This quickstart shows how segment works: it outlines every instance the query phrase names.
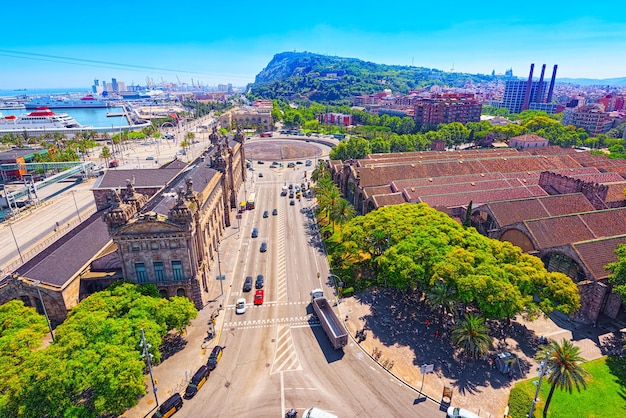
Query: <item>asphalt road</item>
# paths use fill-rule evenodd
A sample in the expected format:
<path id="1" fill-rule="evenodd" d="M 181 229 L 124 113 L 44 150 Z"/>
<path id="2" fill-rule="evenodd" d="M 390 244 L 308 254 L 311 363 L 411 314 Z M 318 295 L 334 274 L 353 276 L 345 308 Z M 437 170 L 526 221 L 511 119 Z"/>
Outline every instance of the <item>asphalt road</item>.
<path id="1" fill-rule="evenodd" d="M 326 281 L 328 268 L 311 213 L 312 200 L 303 198 L 291 206 L 289 198 L 280 196 L 282 185 L 302 182 L 304 169 L 310 173 L 311 167 L 297 164 L 296 169 L 271 170 L 268 164 L 258 164 L 255 159 L 253 178 L 247 185 L 248 193 L 255 191 L 257 198 L 256 209 L 244 212 L 241 227 L 241 246 L 237 255 L 223 254 L 221 264 L 234 263 L 233 283 L 226 295 L 226 309 L 219 344 L 226 347 L 221 362 L 198 394 L 184 405 L 177 415 L 184 417 L 214 416 L 219 417 L 249 416 L 260 417 L 279 417 L 292 407 L 301 414 L 305 409 L 316 406 L 342 417 L 369 417 L 394 416 L 437 417 L 446 415 L 433 403 L 415 403 L 418 394 L 394 378 L 366 355 L 351 341 L 344 350 L 334 351 L 318 322 L 311 317 L 310 290 L 319 287 L 323 288 L 327 297 L 334 301 L 333 290 Z M 263 306 L 253 306 L 254 289 L 250 292 L 242 292 L 244 276 L 256 277 L 259 273 L 265 276 L 265 300 Z M 236 315 L 233 306 L 239 297 L 245 297 L 248 304 L 245 314 Z M 262 254 L 259 249 L 262 241 L 268 242 L 268 251 Z M 258 227 L 259 237 L 251 238 L 251 230 Z M 268 218 L 261 217 L 265 209 L 270 213 Z M 271 215 L 273 208 L 278 209 L 278 216 Z"/>

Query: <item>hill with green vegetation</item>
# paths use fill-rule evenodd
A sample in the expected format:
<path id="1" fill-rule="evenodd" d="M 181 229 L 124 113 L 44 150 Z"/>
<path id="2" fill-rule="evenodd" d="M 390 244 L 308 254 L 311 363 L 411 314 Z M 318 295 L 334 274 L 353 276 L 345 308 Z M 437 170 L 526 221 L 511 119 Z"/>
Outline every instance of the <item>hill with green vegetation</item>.
<path id="1" fill-rule="evenodd" d="M 254 83 L 249 85 L 250 94 L 255 97 L 269 99 L 282 99 L 287 100 L 306 99 L 326 104 L 351 104 L 353 96 L 376 93 L 389 88 L 394 92 L 407 93 L 414 89 L 437 85 L 455 87 L 462 87 L 468 83 L 484 83 L 496 81 L 501 76 L 444 72 L 440 70 L 420 67 L 378 64 L 357 59 L 323 55 L 307 52 L 284 52 L 275 55 L 268 65 L 256 77 Z"/>

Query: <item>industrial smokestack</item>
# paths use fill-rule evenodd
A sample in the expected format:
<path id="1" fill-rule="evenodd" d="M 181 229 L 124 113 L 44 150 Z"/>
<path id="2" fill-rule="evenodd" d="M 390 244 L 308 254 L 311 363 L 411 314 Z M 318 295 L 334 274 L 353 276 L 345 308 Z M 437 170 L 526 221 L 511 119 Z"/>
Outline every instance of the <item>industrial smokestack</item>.
<path id="1" fill-rule="evenodd" d="M 530 98 L 530 94 L 532 85 L 532 81 L 534 68 L 534 63 L 532 63 L 530 67 L 529 77 L 527 82 L 523 103 L 521 110 L 527 110 L 529 106 Z"/>
<path id="2" fill-rule="evenodd" d="M 546 103 L 551 103 L 554 87 L 555 81 L 558 65 L 554 65 L 553 71 L 546 101 Z"/>
<path id="3" fill-rule="evenodd" d="M 542 65 L 541 73 L 538 85 L 536 90 L 535 95 L 533 102 L 538 103 L 539 103 L 543 102 L 545 91 L 543 88 L 543 83 L 546 66 L 546 64 Z"/>

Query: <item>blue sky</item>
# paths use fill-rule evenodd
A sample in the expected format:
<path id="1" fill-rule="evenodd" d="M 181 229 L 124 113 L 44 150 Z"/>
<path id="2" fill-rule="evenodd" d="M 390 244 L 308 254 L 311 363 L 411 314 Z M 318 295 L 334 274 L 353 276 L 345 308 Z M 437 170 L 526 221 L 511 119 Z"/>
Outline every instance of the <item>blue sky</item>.
<path id="1" fill-rule="evenodd" d="M 114 77 L 129 84 L 144 84 L 147 76 L 158 82 L 163 80 L 176 82 L 176 75 L 183 82 L 200 81 L 208 86 L 223 83 L 246 85 L 279 51 L 303 51 L 357 58 L 379 63 L 417 66 L 471 73 L 502 73 L 510 67 L 517 76 L 526 77 L 531 62 L 539 69 L 544 62 L 550 71 L 554 63 L 559 65 L 557 77 L 601 78 L 626 77 L 626 26 L 623 16 L 623 2 L 610 0 L 590 6 L 577 2 L 514 3 L 488 0 L 480 2 L 453 1 L 424 3 L 419 1 L 373 2 L 362 1 L 264 2 L 242 0 L 237 2 L 140 0 L 96 2 L 57 2 L 34 0 L 2 18 L 3 41 L 0 45 L 0 89 L 56 87 L 89 87 L 95 78 L 109 80 Z"/>

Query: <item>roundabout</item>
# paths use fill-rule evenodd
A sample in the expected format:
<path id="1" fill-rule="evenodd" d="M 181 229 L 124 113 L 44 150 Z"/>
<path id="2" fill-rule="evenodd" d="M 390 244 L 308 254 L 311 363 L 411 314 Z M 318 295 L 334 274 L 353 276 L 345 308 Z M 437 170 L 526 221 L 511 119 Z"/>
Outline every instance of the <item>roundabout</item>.
<path id="1" fill-rule="evenodd" d="M 327 156 L 330 150 L 330 147 L 312 142 L 306 142 L 301 140 L 277 139 L 269 140 L 263 139 L 249 141 L 245 146 L 247 158 L 255 160 L 293 160 L 309 158 L 322 158 Z"/>

